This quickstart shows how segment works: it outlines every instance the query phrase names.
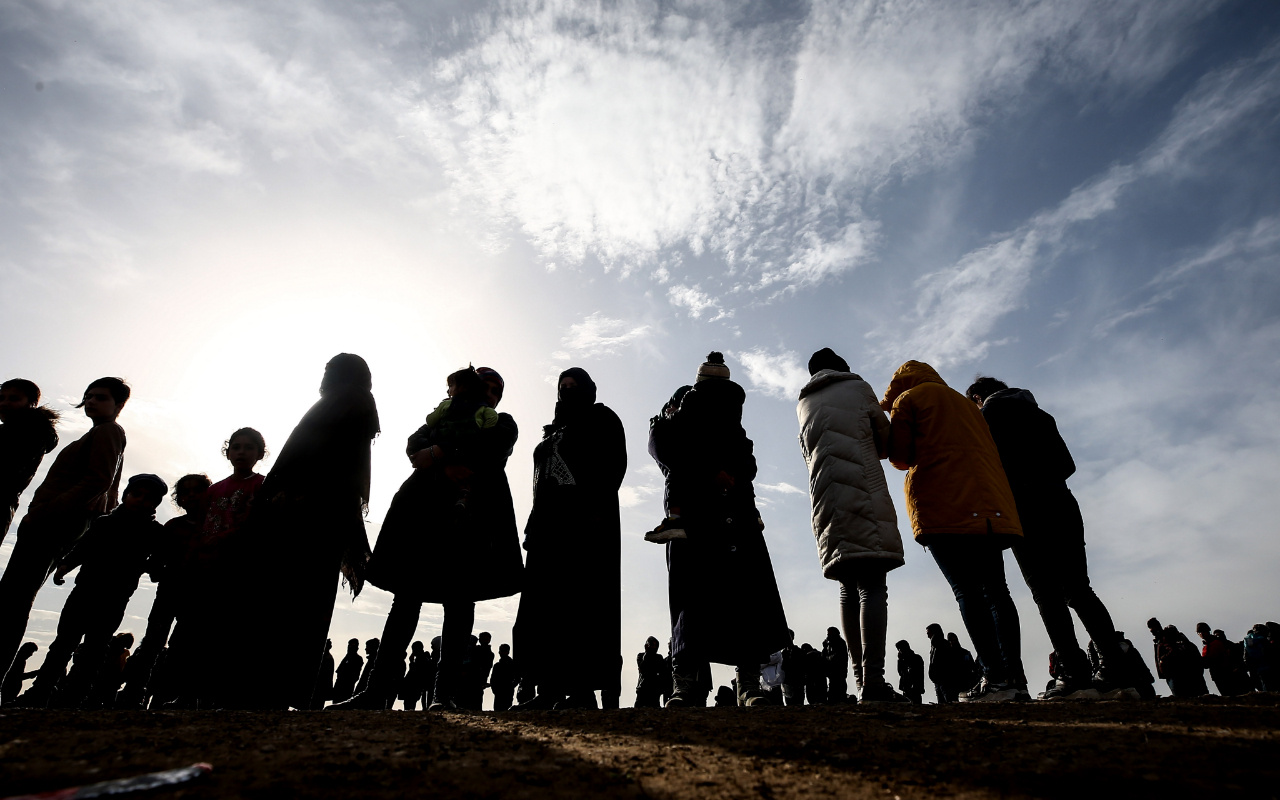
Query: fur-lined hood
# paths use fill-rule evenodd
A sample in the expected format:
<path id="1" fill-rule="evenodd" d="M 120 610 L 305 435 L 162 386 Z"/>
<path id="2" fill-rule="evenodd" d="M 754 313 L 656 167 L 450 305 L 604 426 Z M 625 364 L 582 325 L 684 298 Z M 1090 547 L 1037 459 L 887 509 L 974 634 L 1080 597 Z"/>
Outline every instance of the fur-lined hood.
<path id="1" fill-rule="evenodd" d="M 48 406 L 41 406 L 11 410 L 8 415 L 8 420 L 4 423 L 4 427 L 15 433 L 39 443 L 46 454 L 55 449 L 59 442 L 56 426 L 60 419 L 59 412 Z"/>

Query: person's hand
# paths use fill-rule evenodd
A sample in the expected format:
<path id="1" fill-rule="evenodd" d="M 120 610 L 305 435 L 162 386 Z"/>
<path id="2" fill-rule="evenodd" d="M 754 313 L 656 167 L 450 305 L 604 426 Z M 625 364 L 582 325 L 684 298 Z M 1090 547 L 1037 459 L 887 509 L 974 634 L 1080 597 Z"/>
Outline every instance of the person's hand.
<path id="1" fill-rule="evenodd" d="M 721 470 L 713 480 L 714 485 L 718 488 L 723 489 L 730 489 L 734 488 L 735 482 L 734 477 L 722 470 Z"/>
<path id="2" fill-rule="evenodd" d="M 410 457 L 411 464 L 416 468 L 421 469 L 429 468 L 435 464 L 435 459 L 433 454 L 435 446 L 434 445 L 417 452 Z"/>
<path id="3" fill-rule="evenodd" d="M 60 586 L 65 584 L 65 576 L 71 569 L 64 565 L 59 565 L 54 574 L 53 580 L 55 584 Z"/>

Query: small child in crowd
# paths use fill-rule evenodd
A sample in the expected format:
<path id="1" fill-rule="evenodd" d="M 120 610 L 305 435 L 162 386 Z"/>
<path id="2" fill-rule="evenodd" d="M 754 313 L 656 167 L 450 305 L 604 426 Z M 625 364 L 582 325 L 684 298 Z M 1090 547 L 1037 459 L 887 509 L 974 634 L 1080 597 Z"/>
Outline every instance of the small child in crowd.
<path id="1" fill-rule="evenodd" d="M 474 368 L 468 367 L 447 376 L 447 397 L 426 418 L 428 430 L 426 444 L 430 447 L 437 447 L 446 452 L 466 447 L 475 441 L 479 431 L 494 427 L 498 420 L 497 412 L 487 405 L 487 385 Z M 459 492 L 454 505 L 460 511 L 466 511 L 470 493 L 470 481 L 454 478 L 453 482 Z"/>

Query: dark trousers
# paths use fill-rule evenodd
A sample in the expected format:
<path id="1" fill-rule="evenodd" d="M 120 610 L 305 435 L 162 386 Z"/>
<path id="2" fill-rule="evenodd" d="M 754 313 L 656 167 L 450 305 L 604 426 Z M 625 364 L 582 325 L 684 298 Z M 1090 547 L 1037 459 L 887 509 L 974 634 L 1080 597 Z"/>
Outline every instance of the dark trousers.
<path id="1" fill-rule="evenodd" d="M 850 569 L 840 577 L 840 594 L 841 622 L 859 688 L 884 683 L 886 655 L 887 607 L 886 569 L 873 565 Z"/>
<path id="2" fill-rule="evenodd" d="M 1088 659 L 1079 644 L 1069 609 L 1074 609 L 1098 649 L 1103 663 L 1115 669 L 1119 666 L 1120 658 L 1117 636 L 1111 615 L 1089 584 L 1084 538 L 1037 535 L 1028 528 L 1027 534 L 1013 550 L 1023 576 L 1031 592 L 1049 637 L 1058 656 L 1060 674 L 1087 679 L 1090 668 Z"/>
<path id="3" fill-rule="evenodd" d="M 443 604 L 443 616 L 440 659 L 436 675 L 434 696 L 439 699 L 465 700 L 466 686 L 463 664 L 471 647 L 471 636 L 474 626 L 475 602 L 454 602 Z"/>
<path id="4" fill-rule="evenodd" d="M 985 670 L 985 676 L 992 681 L 1009 680 L 1024 684 L 1025 676 L 1020 651 L 1020 628 L 1017 612 L 1006 584 L 1002 549 L 982 536 L 957 534 L 937 537 L 944 540 L 930 543 L 929 550 L 952 589 L 963 621 Z"/>
<path id="5" fill-rule="evenodd" d="M 156 660 L 167 644 L 178 609 L 178 587 L 170 580 L 158 584 L 152 607 L 148 617 L 146 630 L 141 642 L 128 658 L 125 673 L 125 685 L 120 694 L 121 704 L 139 704 L 146 694 Z"/>
<path id="6" fill-rule="evenodd" d="M 54 570 L 57 563 L 84 531 L 84 524 L 64 526 L 60 529 L 51 525 L 47 530 L 28 523 L 29 515 L 20 525 L 12 553 L 0 581 L 0 664 L 10 665 L 22 642 L 36 595 Z"/>
<path id="7" fill-rule="evenodd" d="M 848 687 L 847 674 L 833 675 L 829 677 L 829 686 L 827 694 L 827 701 L 833 703 L 842 703 L 846 701 L 848 697 Z"/>
<path id="8" fill-rule="evenodd" d="M 366 692 L 385 703 L 394 700 L 396 688 L 397 669 L 396 656 L 408 649 L 418 625 L 422 605 L 420 601 L 406 599 L 400 595 L 394 595 L 380 639 L 379 653 L 394 654 L 385 659 L 380 659 L 372 665 Z"/>
<path id="9" fill-rule="evenodd" d="M 97 589 L 92 587 L 76 586 L 70 594 L 60 614 L 56 637 L 49 647 L 32 689 L 38 695 L 49 699 L 57 690 L 59 705 L 77 705 L 90 693 L 113 636 L 123 619 L 131 592 Z M 70 674 L 65 670 L 74 654 L 75 664 Z"/>
<path id="10" fill-rule="evenodd" d="M 503 688 L 492 688 L 494 700 L 494 711 L 504 711 L 509 710 L 513 703 L 514 697 L 514 687 L 510 687 Z"/>

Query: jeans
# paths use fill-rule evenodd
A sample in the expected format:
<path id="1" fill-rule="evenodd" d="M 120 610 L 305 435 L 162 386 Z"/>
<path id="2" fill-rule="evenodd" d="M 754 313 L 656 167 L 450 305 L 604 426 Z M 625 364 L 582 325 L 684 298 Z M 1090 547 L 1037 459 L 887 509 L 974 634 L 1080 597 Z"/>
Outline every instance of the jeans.
<path id="1" fill-rule="evenodd" d="M 856 676 L 861 676 L 861 686 L 870 686 L 884 683 L 886 651 L 887 601 L 886 570 L 878 565 L 851 570 L 849 575 L 840 579 L 841 622 Z"/>
<path id="2" fill-rule="evenodd" d="M 978 535 L 957 534 L 945 537 L 944 541 L 931 543 L 928 549 L 953 590 L 963 622 L 982 663 L 985 677 L 991 681 L 1011 680 L 1021 685 L 1026 681 L 1020 651 L 1020 628 L 1017 612 L 1006 584 L 1002 548 Z"/>
<path id="3" fill-rule="evenodd" d="M 1028 534 L 1013 550 L 1023 576 L 1032 594 L 1049 637 L 1058 656 L 1060 668 L 1071 677 L 1088 679 L 1089 662 L 1078 642 L 1069 609 L 1074 609 L 1098 649 L 1102 664 L 1111 664 L 1114 670 L 1120 661 L 1119 647 L 1112 617 L 1089 584 L 1084 539 L 1040 536 Z"/>

